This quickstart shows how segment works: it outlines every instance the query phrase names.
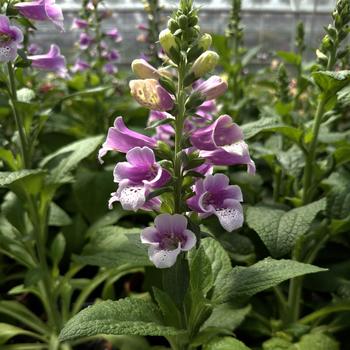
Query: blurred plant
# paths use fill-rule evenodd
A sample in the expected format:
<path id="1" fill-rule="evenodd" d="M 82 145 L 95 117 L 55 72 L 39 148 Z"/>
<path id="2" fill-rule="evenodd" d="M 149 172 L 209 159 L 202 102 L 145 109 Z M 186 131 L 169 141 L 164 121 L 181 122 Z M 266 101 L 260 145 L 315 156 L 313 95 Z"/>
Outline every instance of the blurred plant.
<path id="1" fill-rule="evenodd" d="M 141 23 L 136 27 L 142 32 L 138 37 L 138 42 L 143 42 L 147 44 L 147 51 L 141 54 L 142 58 L 148 61 L 153 65 L 159 65 L 162 61 L 160 55 L 160 48 L 157 43 L 160 30 L 161 22 L 161 18 L 160 14 L 161 12 L 161 8 L 159 4 L 159 0 L 143 0 L 144 8 L 147 15 L 147 25 Z"/>

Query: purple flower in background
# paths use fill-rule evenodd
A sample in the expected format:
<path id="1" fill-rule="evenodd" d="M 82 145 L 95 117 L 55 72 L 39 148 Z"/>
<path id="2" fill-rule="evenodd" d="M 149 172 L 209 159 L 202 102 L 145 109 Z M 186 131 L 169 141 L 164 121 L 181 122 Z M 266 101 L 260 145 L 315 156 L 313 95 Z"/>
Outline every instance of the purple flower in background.
<path id="1" fill-rule="evenodd" d="M 241 227 L 243 224 L 243 209 L 240 203 L 243 199 L 241 189 L 236 185 L 229 185 L 229 180 L 227 176 L 223 174 L 217 174 L 213 175 L 208 175 L 205 179 L 201 179 L 197 181 L 194 187 L 195 195 L 186 201 L 191 210 L 199 213 L 200 217 L 205 218 L 213 214 L 217 216 L 222 227 L 226 230 L 230 232 Z"/>
<path id="2" fill-rule="evenodd" d="M 86 4 L 86 9 L 92 11 L 94 10 L 94 5 L 92 1 L 89 1 L 87 5 Z"/>
<path id="3" fill-rule="evenodd" d="M 28 48 L 28 54 L 31 55 L 36 55 L 41 53 L 42 52 L 42 48 L 37 44 L 35 43 L 31 43 Z"/>
<path id="4" fill-rule="evenodd" d="M 149 30 L 148 26 L 142 23 L 137 25 L 137 29 L 144 31 L 148 31 Z"/>
<path id="5" fill-rule="evenodd" d="M 238 142 L 230 145 L 224 146 L 212 151 L 200 151 L 200 156 L 204 158 L 212 164 L 215 165 L 221 165 L 225 166 L 234 165 L 241 165 L 246 164 L 248 173 L 255 174 L 256 169 L 254 161 L 250 157 L 248 145 L 242 140 Z"/>
<path id="6" fill-rule="evenodd" d="M 215 100 L 210 100 L 206 101 L 199 106 L 196 112 L 196 114 L 207 120 L 212 120 L 212 114 L 216 113 L 217 112 L 217 108 Z"/>
<path id="7" fill-rule="evenodd" d="M 120 54 L 118 50 L 114 49 L 113 49 L 109 51 L 107 55 L 107 59 L 110 61 L 114 61 L 119 60 L 120 56 Z"/>
<path id="8" fill-rule="evenodd" d="M 173 141 L 172 143 L 171 138 L 175 133 L 173 126 L 169 124 L 164 124 L 156 127 L 156 133 L 155 137 L 157 140 L 165 142 L 171 145 L 173 145 Z M 149 126 L 158 121 L 163 120 L 169 118 L 174 118 L 170 113 L 157 111 L 152 110 L 150 112 L 147 124 Z"/>
<path id="9" fill-rule="evenodd" d="M 23 36 L 22 32 L 18 27 L 10 25 L 9 17 L 0 14 L 0 62 L 7 62 L 15 60 L 17 54 L 17 50 L 19 45 L 23 40 Z"/>
<path id="10" fill-rule="evenodd" d="M 72 69 L 73 72 L 82 72 L 92 67 L 91 66 L 91 65 L 86 61 L 80 58 L 78 58 L 75 62 L 75 63 Z"/>
<path id="11" fill-rule="evenodd" d="M 64 20 L 62 11 L 60 7 L 55 4 L 55 0 L 39 0 L 31 2 L 23 2 L 13 5 L 20 13 L 20 14 L 29 19 L 34 20 L 41 21 L 45 21 L 49 20 L 62 31 L 64 30 L 63 24 L 63 20 Z"/>
<path id="12" fill-rule="evenodd" d="M 182 215 L 176 214 L 172 215 L 168 214 L 161 214 L 156 217 L 154 222 L 155 226 L 146 228 L 141 233 L 141 242 L 150 245 L 148 252 L 150 259 L 157 268 L 167 268 L 172 266 L 175 264 L 177 257 L 181 251 L 188 251 L 194 247 L 196 243 L 196 237 L 194 233 L 187 229 L 187 219 Z"/>
<path id="13" fill-rule="evenodd" d="M 141 134 L 131 130 L 126 127 L 124 123 L 122 116 L 116 118 L 114 122 L 114 126 L 109 128 L 108 134 L 106 139 L 98 153 L 98 158 L 102 164 L 103 163 L 102 158 L 107 152 L 113 150 L 119 152 L 126 153 L 130 150 L 135 147 L 142 147 L 146 146 L 153 149 L 156 145 L 156 141 L 155 139 Z"/>
<path id="14" fill-rule="evenodd" d="M 72 30 L 77 29 L 84 29 L 88 27 L 88 22 L 86 20 L 79 18 L 74 18 L 72 22 L 72 26 L 71 28 Z"/>
<path id="15" fill-rule="evenodd" d="M 109 30 L 104 34 L 107 36 L 114 40 L 116 41 L 114 42 L 120 42 L 122 41 L 122 37 L 120 33 L 117 28 L 114 28 Z"/>
<path id="16" fill-rule="evenodd" d="M 110 208 L 114 201 L 119 201 L 124 209 L 129 210 L 137 210 L 144 207 L 146 201 L 146 197 L 152 190 L 164 186 L 171 178 L 170 174 L 157 163 L 153 151 L 147 147 L 136 147 L 127 152 L 126 156 L 127 162 L 121 162 L 117 164 L 114 170 L 114 181 L 119 184 L 117 192 L 111 194 L 111 198 L 109 204 Z"/>
<path id="17" fill-rule="evenodd" d="M 61 56 L 60 48 L 56 45 L 52 44 L 48 53 L 47 54 L 28 56 L 28 59 L 32 61 L 32 67 L 37 69 L 44 70 L 54 71 L 58 72 L 64 70 L 66 65 L 65 58 L 62 54 Z"/>
<path id="18" fill-rule="evenodd" d="M 129 84 L 131 91 L 132 95 L 139 104 L 143 106 L 152 110 L 163 111 L 171 110 L 174 105 L 174 101 L 172 96 L 161 86 L 157 80 L 153 79 L 140 79 L 136 80 L 131 80 Z"/>
<path id="19" fill-rule="evenodd" d="M 201 93 L 201 95 L 205 96 L 206 100 L 211 100 L 215 99 L 220 96 L 226 91 L 228 87 L 227 82 L 218 76 L 213 75 L 215 76 L 212 76 L 208 79 L 196 85 L 194 91 Z"/>
<path id="20" fill-rule="evenodd" d="M 81 50 L 85 50 L 90 46 L 93 41 L 93 39 L 89 34 L 85 33 L 81 33 L 79 39 L 79 46 Z"/>
<path id="21" fill-rule="evenodd" d="M 118 72 L 118 68 L 112 63 L 106 63 L 103 68 L 104 72 L 110 75 L 113 75 L 117 73 Z"/>
<path id="22" fill-rule="evenodd" d="M 233 123 L 231 117 L 227 115 L 222 115 L 210 125 L 199 129 L 195 130 L 190 137 L 190 140 L 193 146 L 200 150 L 214 150 L 222 146 L 229 145 L 243 140 L 243 133 L 237 124 Z"/>

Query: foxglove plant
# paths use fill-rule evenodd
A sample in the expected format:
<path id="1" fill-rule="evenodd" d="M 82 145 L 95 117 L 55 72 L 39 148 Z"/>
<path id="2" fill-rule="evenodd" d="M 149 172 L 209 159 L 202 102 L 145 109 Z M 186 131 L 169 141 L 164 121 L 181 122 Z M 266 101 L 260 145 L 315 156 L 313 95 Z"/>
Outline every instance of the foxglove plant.
<path id="1" fill-rule="evenodd" d="M 214 100 L 227 90 L 227 83 L 221 78 L 215 75 L 205 80 L 200 80 L 215 68 L 218 61 L 218 55 L 209 49 L 211 39 L 208 34 L 201 35 L 197 24 L 198 19 L 190 1 L 182 1 L 182 8 L 169 20 L 168 27 L 159 34 L 159 41 L 168 56 L 168 71 L 158 69 L 142 59 L 135 60 L 132 64 L 133 71 L 140 79 L 130 81 L 131 94 L 140 105 L 151 110 L 149 128 L 156 129 L 156 134 L 150 137 L 128 130 L 119 116 L 116 120 L 114 128 L 110 128 L 107 139 L 99 153 L 100 159 L 109 149 L 127 153 L 127 162 L 117 163 L 114 172 L 114 180 L 118 185 L 117 191 L 111 195 L 110 205 L 118 200 L 125 210 L 151 209 L 158 214 L 154 228 L 147 228 L 142 233 L 142 242 L 150 245 L 149 252 L 150 258 L 157 267 L 164 268 L 175 265 L 178 254 L 194 247 L 196 241 L 201 239 L 199 232 L 195 234 L 187 227 L 193 227 L 193 219 L 197 214 L 200 219 L 215 214 L 224 229 L 231 232 L 243 225 L 242 193 L 237 185 L 229 185 L 229 178 L 223 174 L 211 175 L 207 172 L 217 165 L 247 165 L 250 173 L 255 173 L 255 165 L 251 158 L 241 130 L 229 115 L 222 115 L 215 119 L 213 115 L 208 118 L 204 111 L 216 104 Z M 172 198 L 168 214 L 164 214 L 164 202 L 170 194 Z M 172 77 L 171 70 L 177 71 L 177 77 Z"/>

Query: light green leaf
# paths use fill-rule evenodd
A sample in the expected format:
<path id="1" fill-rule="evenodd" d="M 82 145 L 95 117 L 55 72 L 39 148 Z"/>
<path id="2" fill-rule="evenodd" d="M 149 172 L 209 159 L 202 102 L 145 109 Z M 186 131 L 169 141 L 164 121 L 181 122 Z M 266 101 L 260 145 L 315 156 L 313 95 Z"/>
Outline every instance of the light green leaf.
<path id="1" fill-rule="evenodd" d="M 116 301 L 104 301 L 89 307 L 83 310 L 73 317 L 65 326 L 61 332 L 59 340 L 64 341 L 82 337 L 92 336 L 101 334 L 120 335 L 167 336 L 174 336 L 184 334 L 186 331 L 170 327 L 164 325 L 160 311 L 153 302 L 134 298 L 127 298 Z"/>
<path id="2" fill-rule="evenodd" d="M 0 345 L 4 344 L 10 339 L 18 335 L 24 335 L 32 337 L 37 339 L 37 338 L 41 339 L 42 337 L 41 336 L 27 330 L 8 324 L 4 323 L 0 323 Z"/>
<path id="3" fill-rule="evenodd" d="M 7 172 L 0 172 L 0 187 L 7 187 L 11 185 L 19 184 L 20 183 L 24 185 L 28 184 L 28 181 L 32 181 L 30 180 L 37 177 L 42 177 L 44 173 L 43 170 L 19 170 L 21 171 Z"/>
<path id="4" fill-rule="evenodd" d="M 324 199 L 303 206 L 286 212 L 282 210 L 265 207 L 249 207 L 246 216 L 246 220 L 249 227 L 256 231 L 269 250 L 272 256 L 279 257 L 288 253 L 292 248 L 298 238 L 306 233 L 309 229 L 311 224 L 318 212 L 325 209 L 326 203 Z"/>
<path id="5" fill-rule="evenodd" d="M 320 89 L 323 93 L 327 93 L 327 95 L 334 95 L 340 90 L 346 86 L 350 83 L 350 70 L 343 70 L 341 71 L 318 71 L 313 73 L 312 75 L 316 83 Z"/>
<path id="6" fill-rule="evenodd" d="M 141 245 L 139 228 L 127 229 L 122 227 L 112 226 L 107 226 L 92 232 L 90 242 L 85 247 L 81 255 L 74 258 L 77 261 L 84 264 L 93 265 L 104 267 L 117 267 L 123 265 L 129 265 L 130 267 L 147 266 L 153 265 L 152 264 L 149 259 L 146 246 L 142 244 Z"/>
<path id="7" fill-rule="evenodd" d="M 65 250 L 66 245 L 66 241 L 64 236 L 62 233 L 58 233 L 60 234 L 57 234 L 52 243 L 50 249 L 50 256 L 53 262 L 54 266 L 58 266 L 58 265 L 63 257 Z"/>
<path id="8" fill-rule="evenodd" d="M 217 338 L 209 342 L 208 344 L 203 347 L 203 350 L 251 350 L 245 344 L 238 340 L 234 338 L 230 337 L 224 337 L 222 338 Z"/>
<path id="9" fill-rule="evenodd" d="M 302 60 L 302 56 L 293 52 L 285 51 L 277 51 L 276 54 L 286 62 L 286 63 L 298 66 L 301 64 Z"/>
<path id="10" fill-rule="evenodd" d="M 294 347 L 294 346 L 289 339 L 287 339 L 279 337 L 274 337 L 268 340 L 263 343 L 263 350 L 296 350 Z"/>
<path id="11" fill-rule="evenodd" d="M 340 346 L 338 342 L 329 336 L 323 333 L 310 333 L 312 334 L 307 334 L 303 336 L 298 344 L 296 344 L 295 350 L 339 350 Z"/>
<path id="12" fill-rule="evenodd" d="M 221 302 L 223 296 L 222 293 L 226 284 L 226 280 L 227 276 L 232 270 L 230 258 L 219 242 L 211 238 L 205 238 L 201 240 L 201 244 L 211 264 L 213 290 L 211 294 L 211 300 L 215 302 Z"/>
<path id="13" fill-rule="evenodd" d="M 72 221 L 68 214 L 60 207 L 55 203 L 51 202 L 50 206 L 49 219 L 49 225 L 52 226 L 66 226 L 72 224 Z"/>
<path id="14" fill-rule="evenodd" d="M 94 136 L 73 143 L 65 146 L 52 154 L 43 159 L 41 163 L 41 167 L 50 169 L 50 182 L 56 184 L 60 184 L 66 182 L 71 179 L 68 176 L 71 171 L 78 166 L 79 162 L 81 161 L 95 151 L 98 146 L 102 143 L 103 136 Z"/>
<path id="15" fill-rule="evenodd" d="M 296 261 L 283 259 L 277 260 L 270 258 L 266 258 L 257 263 L 248 267 L 234 267 L 231 273 L 228 277 L 228 282 L 226 286 L 226 300 L 232 300 L 234 301 L 240 298 L 248 298 L 262 291 L 277 285 L 289 279 L 307 274 L 326 271 L 327 270 L 313 265 L 301 263 Z"/>
<path id="16" fill-rule="evenodd" d="M 331 189 L 327 195 L 327 215 L 332 218 L 337 219 L 346 219 L 350 212 L 350 182 L 344 183 L 340 182 L 331 187 Z"/>
<path id="17" fill-rule="evenodd" d="M 260 51 L 261 47 L 262 46 L 257 46 L 250 48 L 244 55 L 241 60 L 242 67 L 244 67 L 248 65 L 251 61 L 257 54 Z"/>

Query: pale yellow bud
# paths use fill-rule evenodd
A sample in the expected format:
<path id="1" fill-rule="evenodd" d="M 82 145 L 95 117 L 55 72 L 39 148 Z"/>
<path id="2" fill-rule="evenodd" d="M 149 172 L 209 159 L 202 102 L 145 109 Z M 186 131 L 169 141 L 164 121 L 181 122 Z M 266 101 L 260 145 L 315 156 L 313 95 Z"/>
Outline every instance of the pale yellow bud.
<path id="1" fill-rule="evenodd" d="M 174 36 L 169 29 L 165 29 L 159 33 L 159 41 L 162 47 L 167 54 L 171 52 L 169 51 L 173 48 L 177 48 L 177 44 Z"/>
<path id="2" fill-rule="evenodd" d="M 156 68 L 149 64 L 146 60 L 142 59 L 136 59 L 132 62 L 131 67 L 133 72 L 139 77 L 143 79 L 158 79 L 160 76 Z"/>
<path id="3" fill-rule="evenodd" d="M 204 51 L 208 50 L 212 43 L 212 38 L 210 34 L 204 33 L 206 34 L 203 34 L 201 38 L 200 38 L 198 42 L 198 46 L 204 50 Z"/>
<path id="4" fill-rule="evenodd" d="M 212 51 L 206 51 L 199 56 L 194 63 L 191 69 L 191 73 L 193 73 L 196 78 L 202 77 L 203 76 L 213 70 L 216 66 L 219 60 L 219 56 L 216 52 Z"/>

